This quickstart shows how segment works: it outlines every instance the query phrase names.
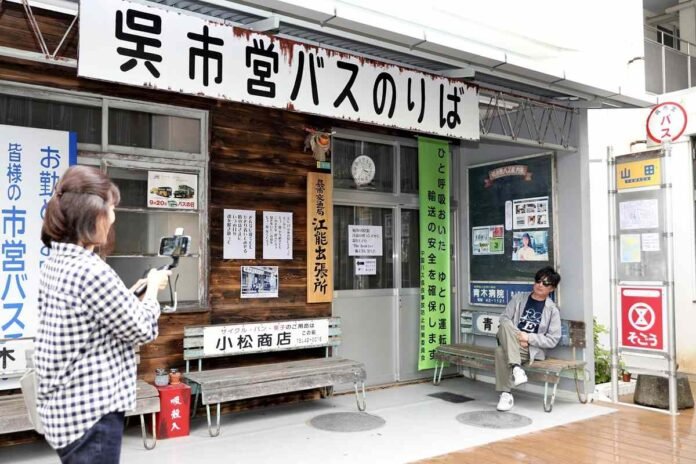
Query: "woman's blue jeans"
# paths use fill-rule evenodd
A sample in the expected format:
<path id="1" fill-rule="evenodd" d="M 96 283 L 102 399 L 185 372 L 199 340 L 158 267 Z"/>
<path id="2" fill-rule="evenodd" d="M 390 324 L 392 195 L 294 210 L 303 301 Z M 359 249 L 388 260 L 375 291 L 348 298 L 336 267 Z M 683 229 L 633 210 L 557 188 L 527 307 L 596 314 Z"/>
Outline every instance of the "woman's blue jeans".
<path id="1" fill-rule="evenodd" d="M 113 412 L 104 416 L 80 438 L 67 446 L 56 450 L 63 464 L 118 464 L 120 460 L 121 446 L 124 423 L 124 412 Z"/>

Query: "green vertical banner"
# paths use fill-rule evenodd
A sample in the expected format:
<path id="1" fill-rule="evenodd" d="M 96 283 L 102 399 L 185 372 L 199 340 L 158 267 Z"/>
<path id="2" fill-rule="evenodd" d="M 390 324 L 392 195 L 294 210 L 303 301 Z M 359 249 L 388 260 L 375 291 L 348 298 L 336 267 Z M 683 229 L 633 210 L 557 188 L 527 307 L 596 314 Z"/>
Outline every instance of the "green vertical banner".
<path id="1" fill-rule="evenodd" d="M 418 370 L 435 368 L 434 352 L 439 345 L 450 343 L 450 306 L 451 296 L 450 273 L 450 158 L 448 142 L 428 138 L 418 137 L 418 152 L 420 220 L 420 320 L 419 357 Z"/>

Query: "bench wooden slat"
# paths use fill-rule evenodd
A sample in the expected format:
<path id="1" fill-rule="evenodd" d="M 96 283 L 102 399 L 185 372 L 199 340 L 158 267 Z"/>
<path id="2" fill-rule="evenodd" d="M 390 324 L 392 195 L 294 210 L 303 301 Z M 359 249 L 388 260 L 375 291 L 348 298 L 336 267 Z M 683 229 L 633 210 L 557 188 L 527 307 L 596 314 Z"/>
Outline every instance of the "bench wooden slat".
<path id="1" fill-rule="evenodd" d="M 0 433 L 9 433 L 30 430 L 34 429 L 29 419 L 29 417 L 22 395 L 11 395 L 3 396 L 0 402 Z"/>
<path id="2" fill-rule="evenodd" d="M 211 404 L 277 394 L 325 387 L 343 383 L 355 382 L 355 373 L 340 370 L 301 376 L 287 379 L 273 379 L 268 381 L 232 386 L 222 384 L 220 388 L 211 389 L 203 387 L 201 393 L 202 405 Z"/>
<path id="3" fill-rule="evenodd" d="M 467 367 L 479 368 L 484 369 L 494 367 L 495 363 L 495 348 L 466 344 L 452 344 L 448 345 L 442 345 L 436 349 L 435 356 L 436 359 Z M 572 360 L 552 358 L 548 358 L 544 360 L 535 360 L 531 365 L 527 364 L 523 366 L 526 372 L 533 375 L 538 379 L 541 375 L 545 381 L 549 378 L 547 374 L 552 374 L 551 377 L 558 377 L 564 370 L 579 369 L 584 368 L 587 362 L 579 360 Z"/>
<path id="4" fill-rule="evenodd" d="M 227 368 L 185 373 L 184 378 L 200 384 L 205 388 L 217 388 L 221 385 L 232 386 L 264 382 L 272 380 L 282 380 L 295 378 L 303 376 L 323 373 L 329 371 L 349 371 L 356 370 L 364 379 L 364 368 L 361 363 L 341 358 L 317 358 L 313 359 Z"/>
<path id="5" fill-rule="evenodd" d="M 136 398 L 136 405 L 134 409 L 125 413 L 125 417 L 131 416 L 135 416 L 143 414 L 156 413 L 160 411 L 160 404 L 159 397 L 150 397 L 146 398 Z"/>

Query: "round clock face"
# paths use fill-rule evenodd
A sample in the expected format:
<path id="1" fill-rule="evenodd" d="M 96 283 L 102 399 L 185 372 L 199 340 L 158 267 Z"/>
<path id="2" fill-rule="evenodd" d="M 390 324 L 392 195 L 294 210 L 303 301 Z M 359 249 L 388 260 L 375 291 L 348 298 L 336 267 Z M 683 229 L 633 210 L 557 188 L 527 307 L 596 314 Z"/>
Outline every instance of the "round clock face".
<path id="1" fill-rule="evenodd" d="M 374 179 L 376 167 L 373 160 L 368 155 L 360 155 L 352 162 L 351 173 L 356 185 L 360 186 L 368 184 Z"/>

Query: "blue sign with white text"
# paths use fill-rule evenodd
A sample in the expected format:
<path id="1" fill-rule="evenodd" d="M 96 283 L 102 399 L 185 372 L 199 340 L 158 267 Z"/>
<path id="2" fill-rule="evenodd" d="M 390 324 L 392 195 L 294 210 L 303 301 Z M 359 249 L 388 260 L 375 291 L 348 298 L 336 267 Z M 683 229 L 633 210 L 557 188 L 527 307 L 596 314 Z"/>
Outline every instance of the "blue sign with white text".
<path id="1" fill-rule="evenodd" d="M 470 282 L 469 302 L 473 305 L 502 306 L 506 306 L 512 297 L 518 293 L 531 292 L 533 287 L 533 283 L 516 283 L 494 282 Z M 555 302 L 555 291 L 550 296 Z"/>

